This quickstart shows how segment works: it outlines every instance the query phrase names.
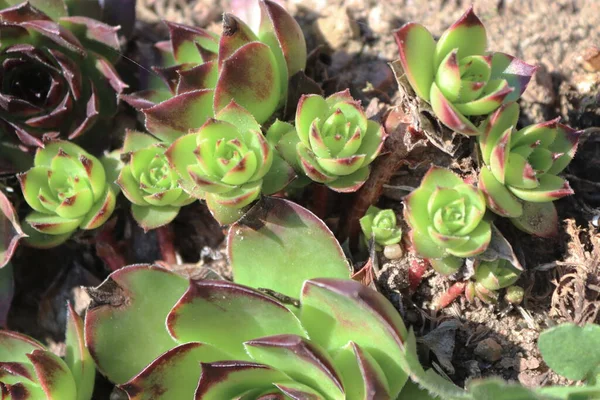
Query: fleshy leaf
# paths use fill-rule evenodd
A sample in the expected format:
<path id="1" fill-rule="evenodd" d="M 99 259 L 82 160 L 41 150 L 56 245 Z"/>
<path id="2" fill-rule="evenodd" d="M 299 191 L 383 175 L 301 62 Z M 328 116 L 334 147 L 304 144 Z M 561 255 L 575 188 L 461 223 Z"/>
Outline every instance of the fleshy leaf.
<path id="1" fill-rule="evenodd" d="M 201 363 L 202 373 L 195 396 L 195 400 L 213 400 L 234 399 L 248 391 L 253 389 L 258 391 L 251 398 L 255 398 L 260 394 L 273 389 L 273 383 L 289 381 L 289 378 L 281 372 L 264 365 L 239 361 L 226 361 L 222 362 L 207 364 Z"/>
<path id="2" fill-rule="evenodd" d="M 253 114 L 258 123 L 263 123 L 271 116 L 278 106 L 281 93 L 281 83 L 275 57 L 267 45 L 259 42 L 252 42 L 240 48 L 230 57 L 224 61 L 215 90 L 214 101 L 214 111 L 218 112 L 229 104 L 232 99 Z"/>
<path id="3" fill-rule="evenodd" d="M 430 32 L 422 25 L 415 23 L 408 23 L 394 33 L 395 40 L 399 48 L 401 64 L 411 85 L 419 97 L 427 101 L 430 99 L 430 89 L 434 79 L 434 56 L 436 45 Z"/>
<path id="4" fill-rule="evenodd" d="M 299 336 L 288 334 L 261 338 L 252 340 L 245 343 L 246 350 L 253 360 L 280 370 L 295 381 L 306 385 L 316 390 L 331 399 L 345 399 L 344 390 L 340 377 L 330 358 L 325 351 L 315 344 Z"/>
<path id="5" fill-rule="evenodd" d="M 200 362 L 212 362 L 227 359 L 229 355 L 207 344 L 191 342 L 173 348 L 160 356 L 149 365 L 138 375 L 120 387 L 129 395 L 130 400 L 155 400 L 188 399 L 193 398 L 201 373 Z"/>
<path id="6" fill-rule="evenodd" d="M 312 278 L 323 277 L 349 279 L 349 267 L 342 250 L 332 233 L 323 222 L 307 210 L 288 200 L 267 197 L 262 199 L 238 222 L 231 227 L 228 234 L 228 253 L 236 282 L 256 288 L 268 288 L 297 299 L 304 281 Z M 275 270 L 280 271 L 276 275 L 271 272 Z"/>
<path id="7" fill-rule="evenodd" d="M 545 237 L 552 237 L 558 234 L 558 217 L 556 209 L 552 202 L 538 203 L 522 202 L 523 210 L 522 215 L 516 218 L 511 218 L 511 221 L 516 227 L 525 232 L 536 236 Z"/>
<path id="8" fill-rule="evenodd" d="M 77 400 L 89 400 L 92 396 L 95 380 L 95 365 L 88 350 L 85 345 L 83 321 L 76 313 L 69 302 L 67 312 L 66 349 L 65 361 L 71 372 L 77 388 Z"/>
<path id="9" fill-rule="evenodd" d="M 165 206 L 143 206 L 132 204 L 131 209 L 133 217 L 139 225 L 143 228 L 145 232 L 165 225 L 171 222 L 179 213 L 180 207 L 164 205 Z"/>
<path id="10" fill-rule="evenodd" d="M 454 49 L 458 49 L 458 56 L 462 58 L 472 55 L 480 55 L 485 52 L 487 45 L 487 37 L 485 28 L 483 24 L 473 11 L 472 5 L 457 21 L 442 34 L 436 45 L 434 66 L 437 68 L 445 57 L 449 53 Z"/>
<path id="11" fill-rule="evenodd" d="M 143 110 L 146 117 L 146 127 L 148 131 L 158 138 L 169 143 L 188 133 L 189 130 L 200 128 L 213 114 L 212 104 L 213 100 L 213 90 L 196 90 L 181 94 L 154 106 Z"/>
<path id="12" fill-rule="evenodd" d="M 20 239 L 26 236 L 23 232 L 19 224 L 17 215 L 13 207 L 6 196 L 0 190 L 0 268 L 4 267 L 10 260 L 17 246 Z"/>
<path id="13" fill-rule="evenodd" d="M 396 310 L 382 295 L 352 280 L 314 279 L 305 282 L 302 292 L 300 318 L 310 337 L 330 352 L 342 348 L 351 340 L 372 356 L 385 373 L 390 386 L 391 397 L 395 398 L 408 378 L 404 357 L 404 341 L 408 335 L 403 322 Z"/>
<path id="14" fill-rule="evenodd" d="M 192 282 L 186 292 L 175 305 L 167 318 L 167 328 L 173 338 L 180 343 L 198 341 L 212 345 L 227 352 L 235 359 L 249 360 L 243 344 L 247 340 L 259 337 L 286 333 L 306 336 L 304 330 L 295 315 L 284 306 L 268 296 L 250 288 L 225 281 L 206 281 Z M 236 326 L 241 329 L 232 330 L 231 326 Z"/>
<path id="15" fill-rule="evenodd" d="M 85 322 L 85 335 L 86 343 L 99 369 L 112 381 L 118 384 L 122 384 L 130 380 L 160 355 L 172 348 L 177 344 L 164 328 L 166 318 L 172 307 L 185 291 L 188 286 L 188 281 L 180 276 L 156 266 L 140 265 L 132 265 L 121 269 L 111 274 L 103 284 L 97 288 L 89 291 L 93 301 L 86 315 Z M 134 334 L 144 330 L 144 335 Z"/>

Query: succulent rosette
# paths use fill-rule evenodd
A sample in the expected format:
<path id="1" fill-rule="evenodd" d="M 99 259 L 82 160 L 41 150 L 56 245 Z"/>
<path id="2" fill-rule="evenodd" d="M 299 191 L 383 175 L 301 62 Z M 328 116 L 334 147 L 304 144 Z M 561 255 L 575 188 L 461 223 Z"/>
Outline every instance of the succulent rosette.
<path id="1" fill-rule="evenodd" d="M 500 289 L 507 288 L 514 284 L 520 276 L 521 272 L 511 264 L 508 260 L 502 259 L 497 259 L 493 261 L 488 261 L 478 260 L 475 265 L 475 273 L 471 280 L 467 285 L 465 289 L 465 294 L 468 300 L 472 303 L 475 297 L 486 303 L 495 303 L 498 298 L 498 292 Z"/>
<path id="2" fill-rule="evenodd" d="M 128 131 L 125 140 L 122 152 L 129 160 L 122 168 L 116 181 L 125 196 L 132 204 L 131 208 L 134 219 L 146 230 L 153 229 L 169 223 L 176 217 L 181 207 L 191 203 L 196 200 L 181 189 L 179 185 L 179 175 L 171 166 L 165 154 L 167 146 L 148 135 L 134 131 Z"/>
<path id="3" fill-rule="evenodd" d="M 431 33 L 421 24 L 410 22 L 394 33 L 400 55 L 399 60 L 408 81 L 418 97 L 430 104 L 433 111 L 443 124 L 454 131 L 467 135 L 479 135 L 480 131 L 469 118 L 488 115 L 503 104 L 517 100 L 525 90 L 536 68 L 510 55 L 497 52 L 486 52 L 487 44 L 487 34 L 484 26 L 471 7 L 449 28 L 445 31 L 436 43 Z"/>
<path id="4" fill-rule="evenodd" d="M 169 23 L 170 42 L 163 42 L 158 45 L 163 55 L 163 66 L 155 69 L 167 84 L 167 89 L 162 85 L 123 98 L 136 108 L 145 110 L 147 128 L 154 134 L 153 129 L 157 124 L 166 125 L 167 132 L 160 131 L 155 135 L 166 141 L 174 141 L 172 131 L 184 124 L 187 129 L 199 128 L 206 120 L 223 109 L 233 100 L 251 113 L 260 124 L 266 122 L 276 110 L 283 105 L 286 98 L 289 78 L 304 68 L 306 61 L 306 44 L 300 27 L 291 15 L 277 3 L 267 0 L 260 0 L 261 22 L 256 34 L 243 20 L 229 13 L 224 14 L 222 36 L 217 36 L 203 29 Z"/>
<path id="5" fill-rule="evenodd" d="M 115 206 L 116 196 L 106 178 L 107 174 L 101 161 L 71 142 L 57 140 L 45 143 L 45 147 L 37 150 L 34 161 L 34 166 L 28 171 L 18 175 L 24 198 L 33 210 L 25 219 L 25 227 L 33 228 L 25 231 L 31 236 L 26 240 L 30 245 L 44 246 L 50 242 L 60 243 L 65 240 L 78 228 L 88 230 L 98 228 L 111 216 Z"/>
<path id="6" fill-rule="evenodd" d="M 556 213 L 551 202 L 573 193 L 567 181 L 557 176 L 566 168 L 576 153 L 580 132 L 560 123 L 558 119 L 528 126 L 519 130 L 515 130 L 519 114 L 518 104 L 512 103 L 501 107 L 482 124 L 482 134 L 479 139 L 482 159 L 485 165 L 480 169 L 479 186 L 485 193 L 490 210 L 502 216 L 513 218 L 517 226 L 528 232 L 544 236 L 556 230 Z M 540 225 L 537 229 L 526 221 L 536 215 L 544 215 L 548 224 Z"/>
<path id="7" fill-rule="evenodd" d="M 479 189 L 465 182 L 455 174 L 448 170 L 436 167 L 432 167 L 423 178 L 421 185 L 405 198 L 405 219 L 411 228 L 410 236 L 414 247 L 418 255 L 425 258 L 436 259 L 438 263 L 447 265 L 451 270 L 458 263 L 457 258 L 472 257 L 485 251 L 491 240 L 491 225 L 483 219 L 486 209 L 485 197 Z"/>
<path id="8" fill-rule="evenodd" d="M 44 8 L 48 13 L 43 12 L 26 2 L 0 10 L 0 35 L 1 39 L 0 50 L 2 81 L 0 85 L 0 125 L 4 135 L 16 139 L 26 146 L 42 147 L 45 140 L 59 137 L 73 139 L 88 131 L 96 122 L 111 115 L 116 111 L 117 96 L 126 86 L 119 78 L 111 63 L 119 54 L 119 44 L 116 32 L 118 28 L 109 26 L 95 20 L 84 17 L 67 17 L 65 4 L 61 1 L 35 2 Z"/>
<path id="9" fill-rule="evenodd" d="M 373 238 L 376 244 L 380 246 L 385 246 L 399 243 L 402 237 L 402 230 L 397 225 L 396 213 L 390 209 L 380 209 L 374 206 L 370 206 L 368 209 L 366 214 L 360 220 L 360 226 L 367 242 Z"/>
<path id="10" fill-rule="evenodd" d="M 64 360 L 55 355 L 41 344 L 30 337 L 15 332 L 4 330 L 0 331 L 0 391 L 2 398 L 11 399 L 23 399 L 36 400 L 40 399 L 57 400 L 91 400 L 95 378 L 95 368 L 94 363 L 84 343 L 83 328 L 83 322 L 70 306 L 67 313 L 66 356 Z"/>
<path id="11" fill-rule="evenodd" d="M 277 159 L 277 168 L 272 168 L 274 164 L 274 151 L 263 135 L 260 126 L 248 111 L 233 101 L 218 113 L 215 119 L 210 119 L 199 129 L 176 140 L 166 152 L 168 160 L 180 177 L 180 186 L 193 197 L 206 200 L 209 207 L 217 219 L 224 224 L 232 222 L 240 216 L 237 212 L 258 198 L 261 193 L 270 194 L 281 190 L 293 176 L 281 160 Z"/>
<path id="12" fill-rule="evenodd" d="M 381 152 L 386 135 L 383 127 L 375 121 L 368 120 L 359 101 L 354 100 L 347 89 L 325 98 L 318 95 L 303 95 L 299 101 L 295 119 L 295 128 L 289 124 L 278 121 L 267 131 L 267 138 L 278 150 L 282 157 L 300 173 L 313 181 L 324 184 L 333 190 L 340 192 L 352 192 L 358 190 L 369 177 L 369 166 Z"/>

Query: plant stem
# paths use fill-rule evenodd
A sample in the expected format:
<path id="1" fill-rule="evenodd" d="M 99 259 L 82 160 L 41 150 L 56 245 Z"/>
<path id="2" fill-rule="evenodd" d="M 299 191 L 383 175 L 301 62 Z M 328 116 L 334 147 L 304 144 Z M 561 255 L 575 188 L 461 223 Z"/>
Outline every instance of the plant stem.
<path id="1" fill-rule="evenodd" d="M 159 247 L 163 261 L 168 264 L 177 264 L 177 260 L 176 253 L 174 245 L 174 232 L 170 224 L 159 227 L 156 230 L 157 238 Z"/>
<path id="2" fill-rule="evenodd" d="M 99 258 L 106 264 L 111 271 L 115 271 L 128 264 L 127 263 L 126 259 L 123 255 L 118 244 L 114 238 L 114 227 L 117 219 L 113 219 L 105 224 L 99 234 L 97 235 L 95 243 L 96 253 Z"/>
<path id="3" fill-rule="evenodd" d="M 456 282 L 445 292 L 439 296 L 437 300 L 434 303 L 436 310 L 440 310 L 446 307 L 463 294 L 467 283 L 465 282 Z"/>
<path id="4" fill-rule="evenodd" d="M 351 249 L 356 249 L 360 232 L 359 220 L 366 212 L 369 206 L 375 204 L 381 195 L 385 184 L 388 183 L 394 174 L 402 164 L 411 149 L 405 141 L 405 135 L 409 129 L 415 130 L 408 126 L 411 120 L 408 115 L 402 115 L 401 120 L 397 127 L 388 137 L 386 141 L 386 149 L 389 153 L 381 156 L 373 163 L 369 178 L 362 187 L 355 195 L 351 203 L 341 221 L 339 233 L 339 238 L 342 240 L 349 237 Z"/>

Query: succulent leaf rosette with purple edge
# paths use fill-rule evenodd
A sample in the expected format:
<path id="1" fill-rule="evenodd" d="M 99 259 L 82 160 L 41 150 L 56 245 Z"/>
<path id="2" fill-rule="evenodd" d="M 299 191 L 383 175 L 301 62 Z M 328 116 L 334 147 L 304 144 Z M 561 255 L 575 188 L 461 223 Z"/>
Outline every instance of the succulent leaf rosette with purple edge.
<path id="1" fill-rule="evenodd" d="M 144 230 L 154 229 L 169 223 L 177 216 L 181 207 L 189 204 L 196 200 L 181 189 L 177 172 L 170 164 L 165 154 L 168 147 L 149 135 L 133 131 L 127 131 L 122 153 L 127 155 L 128 161 L 122 168 L 116 182 L 125 196 L 132 204 L 131 208 L 133 217 Z"/>
<path id="2" fill-rule="evenodd" d="M 404 202 L 405 206 L 405 219 L 411 228 L 410 237 L 416 252 L 421 257 L 430 259 L 437 264 L 436 269 L 456 270 L 460 258 L 471 257 L 479 254 L 486 250 L 491 240 L 491 225 L 483 219 L 486 209 L 485 195 L 477 188 L 465 182 L 451 171 L 442 168 L 432 167 L 423 178 L 420 186 L 407 196 Z"/>
<path id="3" fill-rule="evenodd" d="M 517 100 L 525 90 L 536 68 L 510 55 L 498 52 L 486 52 L 487 44 L 487 34 L 484 26 L 470 7 L 450 28 L 445 31 L 437 42 L 424 26 L 413 22 L 407 24 L 394 33 L 400 55 L 400 62 L 408 81 L 418 97 L 430 104 L 433 111 L 443 124 L 452 130 L 467 135 L 479 135 L 480 131 L 469 118 L 488 115 L 503 104 Z"/>
<path id="4" fill-rule="evenodd" d="M 84 343 L 83 321 L 69 304 L 67 312 L 66 355 L 63 360 L 34 339 L 16 332 L 5 330 L 0 331 L 0 391 L 3 399 L 23 399 L 36 400 L 40 399 L 59 400 L 91 400 L 95 379 L 95 365 Z"/>
<path id="5" fill-rule="evenodd" d="M 48 13 L 43 12 L 33 6 L 31 2 L 25 2 L 0 10 L 0 52 L 2 80 L 0 86 L 0 127 L 5 135 L 27 146 L 42 147 L 45 140 L 58 138 L 75 139 L 90 129 L 98 122 L 116 113 L 117 96 L 127 85 L 121 81 L 112 64 L 118 57 L 120 48 L 116 32 L 119 29 L 85 17 L 67 16 L 66 8 L 62 0 L 47 2 L 33 2 L 44 8 Z"/>
<path id="6" fill-rule="evenodd" d="M 489 209 L 502 216 L 511 218 L 515 225 L 526 232 L 542 236 L 549 236 L 556 232 L 557 220 L 555 208 L 551 202 L 574 193 L 567 181 L 557 176 L 566 168 L 576 153 L 580 132 L 560 123 L 558 119 L 528 126 L 519 130 L 515 130 L 520 110 L 515 102 L 501 107 L 481 125 L 482 135 L 478 138 L 484 165 L 480 168 L 479 185 L 486 196 Z"/>
<path id="7" fill-rule="evenodd" d="M 267 132 L 267 138 L 278 150 L 282 157 L 300 173 L 315 182 L 322 183 L 337 192 L 353 192 L 359 189 L 367 179 L 370 171 L 369 166 L 379 154 L 387 136 L 382 126 L 378 123 L 368 119 L 359 101 L 354 100 L 348 90 L 334 94 L 326 98 L 315 94 L 302 96 L 298 104 L 295 119 L 295 127 L 277 120 Z"/>
<path id="8" fill-rule="evenodd" d="M 85 324 L 86 341 L 100 371 L 133 399 L 167 400 L 172 399 L 322 399 L 341 400 L 430 398 L 414 384 L 426 374 L 418 360 L 414 333 L 407 330 L 398 312 L 383 295 L 349 278 L 348 264 L 341 247 L 325 224 L 307 210 L 287 200 L 276 198 L 264 198 L 228 231 L 228 251 L 236 282 L 221 280 L 192 280 L 157 266 L 137 265 L 125 267 L 113 273 L 101 286 L 89 293 L 105 293 L 104 299 L 120 297 L 120 304 L 97 299 L 87 312 Z M 130 330 L 154 333 L 141 336 L 116 334 Z M 152 293 L 164 293 L 159 298 Z"/>
<path id="9" fill-rule="evenodd" d="M 231 223 L 241 216 L 241 210 L 258 198 L 261 193 L 272 194 L 282 189 L 289 181 L 291 168 L 278 158 L 262 133 L 261 127 L 250 113 L 233 101 L 217 114 L 215 119 L 210 119 L 199 129 L 176 140 L 166 152 L 167 158 L 179 176 L 181 188 L 197 199 L 205 199 L 209 208 L 217 220 L 223 224 Z M 272 168 L 275 164 L 279 168 Z"/>
<path id="10" fill-rule="evenodd" d="M 71 142 L 57 140 L 45 143 L 45 147 L 37 150 L 32 168 L 26 172 L 18 175 L 24 198 L 28 205 L 35 210 L 25 217 L 24 229 L 29 236 L 25 241 L 30 245 L 36 247 L 51 247 L 61 243 L 67 239 L 78 229 L 90 230 L 100 227 L 113 213 L 116 201 L 116 196 L 107 179 L 107 174 L 101 161 Z"/>
<path id="11" fill-rule="evenodd" d="M 125 101 L 144 112 L 148 131 L 164 141 L 171 142 L 190 129 L 196 129 L 228 105 L 232 100 L 249 111 L 260 124 L 268 120 L 275 111 L 283 105 L 286 98 L 289 78 L 306 67 L 306 46 L 302 31 L 292 16 L 281 5 L 269 0 L 260 0 L 261 18 L 260 27 L 256 33 L 244 22 L 233 14 L 225 13 L 223 19 L 223 30 L 220 36 L 199 28 L 169 23 L 170 41 L 159 43 L 157 47 L 162 50 L 164 66 L 153 68 L 165 81 L 158 87 L 151 87 L 147 90 L 122 97 Z"/>

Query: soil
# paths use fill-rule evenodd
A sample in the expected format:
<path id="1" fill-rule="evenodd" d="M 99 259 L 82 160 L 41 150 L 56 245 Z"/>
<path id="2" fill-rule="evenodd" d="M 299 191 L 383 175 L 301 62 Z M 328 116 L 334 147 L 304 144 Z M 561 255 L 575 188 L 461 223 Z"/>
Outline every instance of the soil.
<path id="1" fill-rule="evenodd" d="M 474 377 L 497 375 L 531 386 L 568 383 L 548 370 L 538 352 L 536 342 L 540 331 L 561 322 L 599 322 L 600 233 L 591 222 L 600 212 L 600 134 L 586 134 L 578 154 L 565 173 L 577 194 L 556 202 L 561 222 L 560 236 L 550 239 L 531 238 L 503 221 L 497 225 L 513 246 L 526 270 L 517 284 L 527 289 L 523 304 L 513 307 L 502 301 L 493 306 L 460 298 L 441 311 L 432 310 L 432 303 L 454 282 L 429 270 L 415 293 L 407 289 L 407 261 L 380 259 L 383 270 L 377 285 L 399 309 L 408 324 L 414 327 L 424 346 L 423 359 L 461 386 Z M 600 126 L 600 4 L 597 0 L 479 0 L 473 5 L 487 28 L 490 49 L 506 52 L 540 67 L 521 101 L 521 125 L 559 117 L 577 130 Z M 310 50 L 319 49 L 314 55 L 313 72 L 327 93 L 350 87 L 354 96 L 361 99 L 371 115 L 378 117 L 399 103 L 398 87 L 388 63 L 397 58 L 397 48 L 391 32 L 409 21 L 419 21 L 438 37 L 472 3 L 459 0 L 329 0 L 280 1 L 300 20 Z M 16 293 L 9 318 L 9 327 L 32 335 L 51 344 L 60 353 L 64 322 L 64 301 L 69 298 L 81 312 L 89 299 L 79 286 L 95 286 L 111 272 L 97 255 L 119 253 L 127 263 L 152 262 L 162 258 L 156 233 L 145 234 L 132 222 L 123 206 L 118 212 L 119 222 L 106 227 L 109 237 L 100 247 L 83 234 L 69 244 L 47 252 L 20 248 L 14 260 Z M 120 67 L 123 74 L 138 78 L 149 72 L 143 66 L 154 42 L 168 37 L 162 19 L 218 30 L 220 14 L 230 6 L 228 1 L 196 0 L 138 0 L 138 24 Z M 223 232 L 201 204 L 186 207 L 172 226 L 180 269 L 193 276 L 230 275 L 224 253 Z M 461 145 L 454 159 L 438 150 L 422 152 L 397 170 L 378 204 L 397 210 L 400 219 L 402 207 L 398 199 L 417 184 L 430 164 L 446 165 L 469 176 L 473 167 L 468 139 Z M 343 225 L 344 210 L 324 207 L 333 217 L 328 222 Z M 112 388 L 102 380 L 95 398 L 107 398 Z M 135 116 L 120 122 L 125 126 L 136 125 Z"/>

